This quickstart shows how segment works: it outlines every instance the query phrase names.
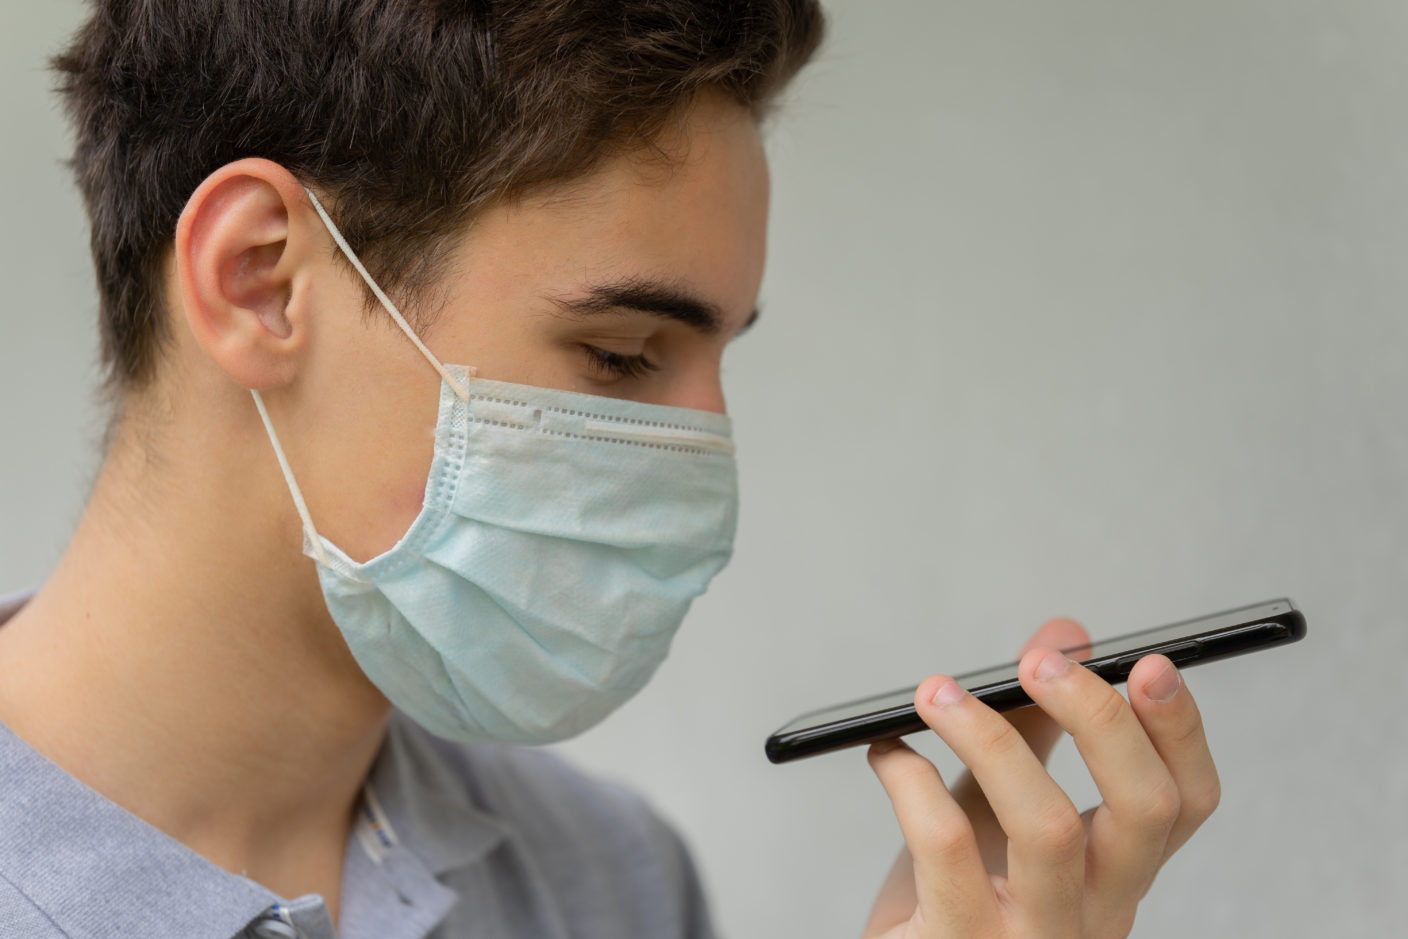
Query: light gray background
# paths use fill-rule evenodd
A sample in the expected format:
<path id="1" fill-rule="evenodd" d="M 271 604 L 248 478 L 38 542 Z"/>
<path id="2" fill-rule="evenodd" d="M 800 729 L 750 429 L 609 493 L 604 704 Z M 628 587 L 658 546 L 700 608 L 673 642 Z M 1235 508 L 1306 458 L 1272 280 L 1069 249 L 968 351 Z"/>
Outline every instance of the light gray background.
<path id="1" fill-rule="evenodd" d="M 773 768 L 760 753 L 765 734 L 800 710 L 1008 658 L 1043 618 L 1069 613 L 1106 635 L 1286 594 L 1308 611 L 1312 636 L 1299 646 L 1191 673 L 1224 778 L 1224 805 L 1202 833 L 1168 866 L 1141 910 L 1137 937 L 1394 934 L 1406 917 L 1408 763 L 1401 692 L 1408 649 L 1401 596 L 1408 571 L 1408 327 L 1403 308 L 1408 295 L 1408 6 L 1398 0 L 947 0 L 832 3 L 831 41 L 769 133 L 775 176 L 772 256 L 761 326 L 731 353 L 726 380 L 740 445 L 745 504 L 734 564 L 698 604 L 658 680 L 611 722 L 564 748 L 582 763 L 641 786 L 688 835 L 704 867 L 722 926 L 731 936 L 854 936 L 897 845 L 897 826 L 859 751 Z M 0 590 L 41 581 L 76 519 L 95 460 L 93 298 L 81 209 L 60 163 L 68 144 L 43 63 L 79 18 L 77 2 L 7 3 L 0 12 L 0 273 L 7 307 L 0 348 Z M 1056 769 L 1085 802 L 1096 795 L 1067 746 Z M 946 773 L 954 759 L 928 745 Z"/>

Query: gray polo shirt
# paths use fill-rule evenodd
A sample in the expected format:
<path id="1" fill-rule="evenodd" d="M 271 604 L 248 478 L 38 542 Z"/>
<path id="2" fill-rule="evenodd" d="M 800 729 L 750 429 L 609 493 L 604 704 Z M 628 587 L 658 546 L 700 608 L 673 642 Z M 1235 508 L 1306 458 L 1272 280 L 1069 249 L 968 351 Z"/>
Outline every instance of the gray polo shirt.
<path id="1" fill-rule="evenodd" d="M 339 929 L 335 932 L 320 896 L 280 897 L 249 879 L 223 870 L 76 780 L 0 724 L 0 937 L 32 939 L 432 939 L 704 937 L 712 935 L 698 878 L 681 841 L 636 794 L 616 785 L 588 778 L 542 750 L 504 746 L 463 746 L 434 738 L 397 712 L 366 784 L 358 824 L 345 849 Z M 0 599 L 0 624 L 18 606 Z"/>

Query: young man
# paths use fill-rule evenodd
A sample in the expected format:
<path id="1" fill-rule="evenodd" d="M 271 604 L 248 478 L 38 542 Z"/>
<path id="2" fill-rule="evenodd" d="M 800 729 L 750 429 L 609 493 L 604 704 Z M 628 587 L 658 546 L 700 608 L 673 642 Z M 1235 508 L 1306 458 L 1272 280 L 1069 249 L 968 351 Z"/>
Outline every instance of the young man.
<path id="1" fill-rule="evenodd" d="M 709 928 L 696 877 L 679 841 L 634 795 L 583 777 L 525 745 L 561 739 L 600 720 L 651 676 L 689 604 L 729 557 L 736 513 L 732 451 L 718 369 L 726 345 L 750 324 L 762 271 L 768 180 L 757 124 L 768 103 L 817 46 L 822 17 L 808 0 L 471 3 L 425 0 L 105 0 L 58 63 L 77 130 L 76 169 L 91 215 L 105 349 L 116 405 L 108 452 L 87 510 L 61 562 L 43 589 L 0 610 L 0 808 L 12 834 L 0 847 L 0 924 L 13 936 L 284 937 L 399 937 L 707 935 Z M 919 689 L 920 713 L 974 771 L 951 797 L 931 765 L 900 744 L 875 747 L 870 758 L 894 804 L 907 843 L 871 914 L 868 935 L 1122 935 L 1159 866 L 1213 810 L 1218 786 L 1194 704 L 1166 659 L 1142 662 L 1130 682 L 1132 703 L 1049 649 L 1079 639 L 1079 627 L 1058 620 L 1043 629 L 1023 663 L 1024 682 L 1041 708 L 1008 723 L 938 676 Z M 1084 822 L 1041 764 L 1060 728 L 1073 733 L 1106 800 Z"/>

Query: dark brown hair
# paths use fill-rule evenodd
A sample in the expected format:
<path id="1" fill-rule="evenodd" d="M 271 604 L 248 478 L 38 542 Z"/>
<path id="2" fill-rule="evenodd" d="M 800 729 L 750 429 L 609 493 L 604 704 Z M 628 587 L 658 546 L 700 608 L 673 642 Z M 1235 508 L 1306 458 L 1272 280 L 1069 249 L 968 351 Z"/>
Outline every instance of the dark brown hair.
<path id="1" fill-rule="evenodd" d="M 703 88 L 718 88 L 759 115 L 813 52 L 822 34 L 822 15 L 815 0 L 92 0 L 93 14 L 54 63 L 76 133 L 75 172 L 88 208 L 99 293 L 103 357 L 111 386 L 117 393 L 150 379 L 166 333 L 160 268 L 185 202 L 208 174 L 242 157 L 265 157 L 332 196 L 340 226 L 378 280 L 410 304 L 437 280 L 448 247 L 477 209 L 536 187 L 582 175 L 609 154 L 647 143 Z"/>

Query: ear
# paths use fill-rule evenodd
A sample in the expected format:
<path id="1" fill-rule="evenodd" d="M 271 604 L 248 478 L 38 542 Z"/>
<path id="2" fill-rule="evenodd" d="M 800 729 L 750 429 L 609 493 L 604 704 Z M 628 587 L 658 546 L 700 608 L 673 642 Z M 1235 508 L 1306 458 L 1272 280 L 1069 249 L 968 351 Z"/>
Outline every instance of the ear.
<path id="1" fill-rule="evenodd" d="M 240 386 L 261 390 L 289 383 L 295 377 L 312 329 L 297 298 L 309 260 L 313 257 L 307 196 L 298 180 L 279 165 L 266 160 L 246 159 L 224 166 L 207 178 L 190 198 L 178 222 L 174 247 L 174 259 L 182 312 L 198 345 L 210 360 Z"/>

